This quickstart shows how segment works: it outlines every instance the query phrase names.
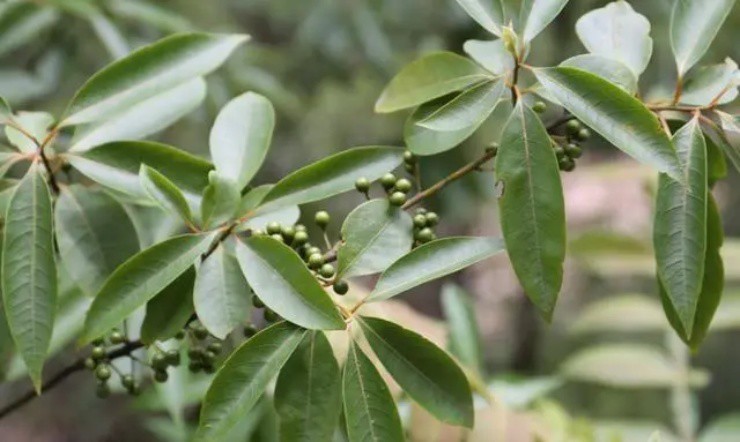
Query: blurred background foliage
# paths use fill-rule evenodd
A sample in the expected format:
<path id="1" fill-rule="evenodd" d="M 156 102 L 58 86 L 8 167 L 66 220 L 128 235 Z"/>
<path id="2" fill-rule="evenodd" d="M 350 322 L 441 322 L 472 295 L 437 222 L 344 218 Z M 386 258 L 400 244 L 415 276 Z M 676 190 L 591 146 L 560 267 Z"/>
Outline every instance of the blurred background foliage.
<path id="1" fill-rule="evenodd" d="M 653 174 L 594 139 L 575 173 L 564 175 L 570 240 L 566 282 L 552 325 L 543 324 L 524 297 L 504 257 L 455 276 L 458 287 L 430 284 L 405 297 L 412 308 L 404 322 L 449 343 L 456 356 L 463 345 L 480 360 L 467 367 L 478 372 L 484 390 L 493 394 L 494 404 L 480 406 L 477 427 L 467 440 L 644 441 L 660 428 L 662 440 L 698 440 L 705 442 L 740 440 L 740 354 L 735 343 L 740 333 L 740 242 L 731 236 L 740 234 L 740 180 L 735 171 L 716 191 L 728 236 L 723 251 L 727 273 L 727 289 L 711 334 L 699 352 L 691 355 L 672 337 L 657 297 L 650 247 Z M 251 89 L 272 99 L 279 115 L 274 145 L 258 180 L 271 183 L 298 167 L 348 147 L 367 144 L 402 144 L 404 115 L 376 116 L 372 107 L 383 86 L 400 67 L 430 50 L 460 51 L 464 40 L 487 37 L 452 0 L 7 0 L 0 3 L 0 92 L 15 109 L 49 111 L 60 115 L 66 101 L 92 73 L 132 49 L 177 31 L 240 32 L 252 35 L 252 41 L 209 79 L 209 97 L 202 107 L 157 137 L 160 141 L 206 156 L 208 131 L 218 109 L 230 98 Z M 192 407 L 206 383 L 184 376 L 169 389 L 184 388 L 186 394 L 143 395 L 132 408 L 124 397 L 101 404 L 94 397 L 92 380 L 79 376 L 0 424 L 0 441 L 181 440 L 183 432 L 165 412 L 139 420 L 142 410 L 169 410 L 175 421 L 196 416 Z M 428 205 L 442 216 L 440 233 L 497 234 L 493 175 L 486 171 L 456 182 Z M 675 70 L 667 38 L 671 0 L 633 0 L 631 5 L 650 20 L 655 44 L 651 64 L 641 79 L 642 96 L 659 96 L 672 88 Z M 556 64 L 567 57 L 585 52 L 574 32 L 574 23 L 583 13 L 608 3 L 604 0 L 573 0 L 532 46 L 532 65 Z M 428 185 L 478 155 L 487 144 L 496 139 L 507 110 L 501 108 L 474 137 L 450 152 L 421 160 L 422 180 Z M 401 401 L 413 440 L 460 440 L 461 435 L 434 423 L 418 409 Z M 727 55 L 737 60 L 740 13 L 736 7 L 702 63 L 720 63 Z M 271 440 L 269 403 L 257 415 L 245 420 L 243 434 L 252 434 L 252 440 Z M 355 193 L 322 204 L 340 218 L 362 199 Z M 480 343 L 456 341 L 456 329 L 469 327 L 475 317 Z M 457 301 L 470 302 L 469 309 L 440 301 L 444 292 L 458 291 Z M 518 10 L 518 0 L 505 0 L 508 10 Z M 447 327 L 427 317 L 444 318 L 447 313 Z M 305 207 L 304 214 L 311 216 L 316 207 Z M 81 310 L 72 301 L 69 310 Z"/>

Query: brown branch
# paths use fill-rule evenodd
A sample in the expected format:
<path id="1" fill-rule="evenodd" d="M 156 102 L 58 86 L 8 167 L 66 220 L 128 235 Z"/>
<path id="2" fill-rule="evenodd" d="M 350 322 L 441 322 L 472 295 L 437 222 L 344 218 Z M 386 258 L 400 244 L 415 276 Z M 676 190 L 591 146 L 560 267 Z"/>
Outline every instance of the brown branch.
<path id="1" fill-rule="evenodd" d="M 44 166 L 48 173 L 48 181 L 53 193 L 57 195 L 60 193 L 60 188 L 57 181 L 50 163 L 43 149 L 39 147 L 38 152 Z"/>
<path id="2" fill-rule="evenodd" d="M 59 384 L 68 377 L 77 372 L 85 369 L 85 358 L 80 358 L 66 367 L 42 384 L 41 391 L 48 391 Z M 14 401 L 0 409 L 0 420 L 5 417 L 37 397 L 35 390 L 31 389 Z M 105 359 L 112 360 L 129 355 L 134 351 L 144 346 L 143 342 L 137 341 L 128 342 L 119 348 L 108 352 Z"/>

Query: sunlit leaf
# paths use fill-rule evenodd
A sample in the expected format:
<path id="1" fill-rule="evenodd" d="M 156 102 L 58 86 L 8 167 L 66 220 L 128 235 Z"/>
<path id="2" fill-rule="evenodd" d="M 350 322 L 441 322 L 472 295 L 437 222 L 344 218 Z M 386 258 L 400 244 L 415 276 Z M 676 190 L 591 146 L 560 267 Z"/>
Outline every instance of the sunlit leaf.
<path id="1" fill-rule="evenodd" d="M 491 40 L 493 41 L 467 40 L 462 47 L 467 54 L 483 67 L 496 75 L 502 75 L 514 69 L 514 57 L 504 48 L 503 39 Z"/>
<path id="2" fill-rule="evenodd" d="M 493 34 L 500 36 L 502 33 L 502 26 L 504 22 L 504 16 L 503 7 L 500 0 L 455 0 L 468 14 L 472 18 L 484 28 Z"/>
<path id="3" fill-rule="evenodd" d="M 622 88 L 630 94 L 634 94 L 637 90 L 637 76 L 625 65 L 619 61 L 598 55 L 590 54 L 585 54 L 569 58 L 561 63 L 560 66 L 573 67 L 587 71 L 606 79 Z"/>
<path id="4" fill-rule="evenodd" d="M 491 81 L 477 85 L 465 91 L 424 119 L 416 123 L 417 124 L 433 130 L 447 132 L 467 129 L 473 126 L 478 127 L 485 121 L 492 112 L 506 90 L 507 90 L 503 81 Z"/>
<path id="5" fill-rule="evenodd" d="M 733 7 L 735 0 L 675 0 L 670 22 L 670 42 L 676 60 L 679 76 L 683 76 L 706 52 Z"/>
<path id="6" fill-rule="evenodd" d="M 717 104 L 723 104 L 732 102 L 738 95 L 738 84 L 740 84 L 740 72 L 736 63 L 732 59 L 727 58 L 724 63 L 712 65 L 700 68 L 688 76 L 683 87 L 683 91 L 680 98 L 680 102 L 691 105 L 702 106 L 710 105 L 715 99 Z"/>
<path id="7" fill-rule="evenodd" d="M 37 151 L 37 143 L 41 144 L 45 138 L 48 132 L 48 128 L 54 123 L 54 116 L 45 112 L 20 112 L 12 118 L 14 123 L 22 128 L 22 132 L 10 126 L 5 126 L 5 134 L 11 144 L 17 147 L 20 152 L 25 153 L 31 153 Z"/>
<path id="8" fill-rule="evenodd" d="M 142 163 L 139 173 L 139 176 L 141 185 L 144 189 L 155 202 L 164 209 L 170 212 L 178 215 L 187 222 L 192 223 L 192 217 L 189 205 L 183 194 L 172 181 L 156 170 Z"/>
<path id="9" fill-rule="evenodd" d="M 569 0 L 522 0 L 519 20 L 520 28 L 520 33 L 525 42 L 529 42 L 545 29 L 548 24 L 553 21 L 566 5 Z"/>

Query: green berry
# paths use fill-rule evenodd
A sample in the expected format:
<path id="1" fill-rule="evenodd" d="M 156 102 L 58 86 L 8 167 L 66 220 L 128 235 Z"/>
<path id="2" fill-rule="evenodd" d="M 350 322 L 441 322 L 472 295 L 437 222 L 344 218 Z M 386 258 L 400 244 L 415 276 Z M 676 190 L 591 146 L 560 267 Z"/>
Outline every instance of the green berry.
<path id="1" fill-rule="evenodd" d="M 141 389 L 140 385 L 135 383 L 128 391 L 129 394 L 133 396 L 139 396 L 141 393 Z"/>
<path id="2" fill-rule="evenodd" d="M 250 237 L 251 236 L 262 236 L 266 233 L 263 230 L 254 228 L 256 229 L 251 229 Z"/>
<path id="3" fill-rule="evenodd" d="M 567 154 L 566 153 L 563 147 L 559 145 L 556 145 L 554 148 L 555 153 L 558 160 L 559 160 L 565 156 Z"/>
<path id="4" fill-rule="evenodd" d="M 416 162 L 417 158 L 411 151 L 407 150 L 404 153 L 404 162 L 407 164 L 412 164 L 412 165 Z"/>
<path id="5" fill-rule="evenodd" d="M 317 254 L 321 255 L 322 253 L 320 248 L 313 246 L 307 249 L 305 253 L 307 258 L 307 259 L 312 255 Z"/>
<path id="6" fill-rule="evenodd" d="M 278 234 L 280 233 L 282 229 L 281 225 L 277 222 L 273 221 L 273 222 L 268 223 L 266 229 L 267 233 L 271 235 Z"/>
<path id="7" fill-rule="evenodd" d="M 569 157 L 565 157 L 559 161 L 559 166 L 561 171 L 569 172 L 575 169 L 575 161 Z"/>
<path id="8" fill-rule="evenodd" d="M 110 378 L 112 374 L 110 368 L 105 364 L 100 364 L 95 370 L 95 374 L 96 378 L 102 381 L 107 381 L 105 380 L 111 379 Z"/>
<path id="9" fill-rule="evenodd" d="M 295 224 L 294 227 L 295 231 L 298 232 L 306 232 L 307 230 L 306 226 L 302 224 Z"/>
<path id="10" fill-rule="evenodd" d="M 416 171 L 416 165 L 414 164 L 408 163 L 404 163 L 404 170 L 408 173 L 412 175 L 415 175 Z"/>
<path id="11" fill-rule="evenodd" d="M 349 286 L 347 282 L 343 280 L 339 280 L 334 283 L 333 288 L 334 292 L 339 295 L 343 295 L 347 293 L 349 289 Z"/>
<path id="12" fill-rule="evenodd" d="M 120 331 L 116 330 L 115 330 L 113 331 L 112 331 L 109 338 L 111 343 L 114 344 L 120 344 L 124 342 L 125 342 L 125 337 Z"/>
<path id="13" fill-rule="evenodd" d="M 537 113 L 542 113 L 546 111 L 547 106 L 544 102 L 540 101 L 538 101 L 533 105 L 532 110 Z"/>
<path id="14" fill-rule="evenodd" d="M 131 391 L 135 384 L 135 381 L 132 375 L 123 375 L 121 378 L 121 385 L 127 390 Z"/>
<path id="15" fill-rule="evenodd" d="M 409 180 L 405 178 L 400 178 L 402 179 L 397 180 L 395 184 L 395 189 L 400 192 L 407 193 L 411 190 L 412 186 L 412 184 Z"/>
<path id="16" fill-rule="evenodd" d="M 175 366 L 179 366 L 181 359 L 180 351 L 176 350 L 177 349 L 172 349 L 167 351 L 166 356 L 166 360 L 169 365 Z"/>
<path id="17" fill-rule="evenodd" d="M 308 242 L 309 237 L 306 231 L 297 231 L 294 236 L 293 239 L 292 244 L 296 246 L 299 246 L 304 244 Z"/>
<path id="18" fill-rule="evenodd" d="M 566 132 L 569 134 L 573 135 L 577 134 L 581 127 L 580 121 L 576 119 L 570 119 L 566 124 Z"/>
<path id="19" fill-rule="evenodd" d="M 106 351 L 104 347 L 100 346 L 96 346 L 92 348 L 91 355 L 92 358 L 97 361 L 105 358 L 106 356 Z"/>
<path id="20" fill-rule="evenodd" d="M 201 340 L 206 339 L 208 336 L 208 332 L 206 328 L 201 325 L 200 325 L 196 328 L 194 328 L 194 335 L 196 339 Z"/>
<path id="21" fill-rule="evenodd" d="M 314 253 L 309 256 L 308 261 L 308 267 L 315 270 L 320 268 L 324 263 L 324 258 L 322 254 L 318 253 Z"/>
<path id="22" fill-rule="evenodd" d="M 427 223 L 427 219 L 425 215 L 421 214 L 418 214 L 413 217 L 413 222 L 415 227 L 419 228 L 423 228 L 426 227 Z"/>
<path id="23" fill-rule="evenodd" d="M 97 397 L 102 399 L 107 398 L 110 394 L 111 393 L 109 385 L 105 382 L 101 382 L 97 384 L 96 389 L 96 395 Z"/>
<path id="24" fill-rule="evenodd" d="M 184 339 L 185 335 L 185 332 L 182 330 L 181 330 L 176 333 L 175 337 L 177 340 L 181 340 Z"/>
<path id="25" fill-rule="evenodd" d="M 357 179 L 355 183 L 355 187 L 357 191 L 365 194 L 369 191 L 371 184 L 369 180 L 366 178 L 362 177 Z"/>
<path id="26" fill-rule="evenodd" d="M 327 278 L 331 278 L 334 274 L 334 267 L 330 264 L 327 263 L 322 265 L 319 271 L 319 273 L 322 277 Z"/>
<path id="27" fill-rule="evenodd" d="M 394 192 L 390 195 L 389 200 L 390 204 L 394 206 L 402 206 L 406 201 L 406 195 L 402 192 L 397 192 L 399 191 L 395 192 Z"/>
<path id="28" fill-rule="evenodd" d="M 433 238 L 433 231 L 429 228 L 423 228 L 414 235 L 415 239 L 419 242 L 421 243 L 425 243 L 431 241 Z"/>
<path id="29" fill-rule="evenodd" d="M 206 365 L 212 364 L 215 360 L 217 356 L 217 354 L 216 353 L 209 350 L 204 353 L 203 361 L 207 364 Z"/>
<path id="30" fill-rule="evenodd" d="M 153 378 L 155 382 L 162 383 L 166 382 L 168 379 L 168 374 L 166 370 L 155 370 L 154 373 Z"/>
<path id="31" fill-rule="evenodd" d="M 244 327 L 243 332 L 244 336 L 248 338 L 252 337 L 253 336 L 257 333 L 257 329 L 253 326 L 252 325 L 248 325 Z"/>
<path id="32" fill-rule="evenodd" d="M 281 234 L 285 242 L 289 244 L 293 241 L 294 238 L 296 233 L 295 229 L 291 226 L 282 227 Z"/>
<path id="33" fill-rule="evenodd" d="M 202 358 L 203 352 L 201 349 L 197 348 L 192 348 L 188 350 L 188 358 L 191 360 L 198 360 Z"/>
<path id="34" fill-rule="evenodd" d="M 207 350 L 215 354 L 219 354 L 222 350 L 222 346 L 221 343 L 217 342 L 213 342 L 207 346 Z"/>
<path id="35" fill-rule="evenodd" d="M 90 343 L 94 346 L 102 346 L 106 343 L 105 342 L 103 338 L 98 338 L 94 340 Z"/>
<path id="36" fill-rule="evenodd" d="M 156 370 L 159 369 L 165 369 L 169 365 L 167 355 L 163 353 L 158 352 L 153 355 L 150 362 L 152 367 Z"/>
<path id="37" fill-rule="evenodd" d="M 95 368 L 97 365 L 96 361 L 92 358 L 89 357 L 84 360 L 84 365 L 86 369 L 91 370 L 95 369 Z"/>
<path id="38" fill-rule="evenodd" d="M 198 361 L 191 361 L 188 365 L 188 370 L 192 373 L 197 373 L 201 371 L 203 367 L 202 363 Z"/>
<path id="39" fill-rule="evenodd" d="M 263 316 L 266 322 L 274 322 L 279 321 L 280 317 L 277 313 L 270 309 L 265 309 L 263 313 Z"/>
<path id="40" fill-rule="evenodd" d="M 433 227 L 434 226 L 438 224 L 439 220 L 439 219 L 438 215 L 434 212 L 428 212 L 426 215 L 427 226 Z"/>
<path id="41" fill-rule="evenodd" d="M 395 175 L 391 173 L 387 173 L 380 178 L 380 182 L 384 189 L 387 191 L 391 189 L 395 186 L 397 179 Z"/>
<path id="42" fill-rule="evenodd" d="M 582 154 L 582 151 L 581 147 L 573 143 L 569 143 L 569 144 L 565 146 L 565 153 L 570 157 L 574 159 L 579 158 L 580 158 Z"/>
<path id="43" fill-rule="evenodd" d="M 584 128 L 579 130 L 576 136 L 576 138 L 580 141 L 585 141 L 589 139 L 591 135 L 590 131 L 588 129 Z"/>
<path id="44" fill-rule="evenodd" d="M 274 234 L 270 235 L 273 239 L 280 242 L 284 242 L 284 239 L 282 235 L 280 234 Z"/>
<path id="45" fill-rule="evenodd" d="M 316 213 L 314 219 L 315 222 L 320 228 L 325 229 L 328 225 L 330 221 L 330 216 L 328 212 L 322 210 Z"/>
<path id="46" fill-rule="evenodd" d="M 215 372 L 216 371 L 214 366 L 210 364 L 207 364 L 203 366 L 203 371 L 208 374 L 211 374 Z"/>
<path id="47" fill-rule="evenodd" d="M 264 303 L 262 302 L 258 296 L 254 295 L 253 297 L 252 295 L 252 305 L 256 308 L 262 308 L 264 307 Z"/>

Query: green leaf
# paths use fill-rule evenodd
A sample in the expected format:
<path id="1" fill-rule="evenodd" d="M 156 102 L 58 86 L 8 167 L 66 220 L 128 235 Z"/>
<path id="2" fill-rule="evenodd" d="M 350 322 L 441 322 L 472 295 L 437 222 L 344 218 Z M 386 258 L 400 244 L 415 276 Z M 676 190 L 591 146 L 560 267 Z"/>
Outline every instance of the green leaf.
<path id="1" fill-rule="evenodd" d="M 195 437 L 195 441 L 213 441 L 224 440 L 224 436 L 255 406 L 270 381 L 286 362 L 304 337 L 307 332 L 285 322 L 280 322 L 262 331 L 244 343 L 230 355 L 216 375 L 206 394 L 200 414 L 200 424 Z"/>
<path id="2" fill-rule="evenodd" d="M 448 346 L 451 353 L 463 364 L 468 368 L 480 373 L 483 367 L 483 360 L 481 348 L 481 340 L 475 315 L 474 307 L 470 295 L 457 285 L 452 283 L 448 283 L 443 286 L 441 300 L 442 308 L 448 324 Z"/>
<path id="3" fill-rule="evenodd" d="M 52 201 L 44 176 L 38 166 L 34 165 L 20 182 L 10 200 L 4 224 L 4 233 L 2 253 L 2 295 L 9 328 L 17 349 L 26 365 L 36 391 L 40 392 L 43 366 L 51 339 L 55 316 L 57 289 L 56 270 L 54 258 L 52 219 Z"/>
<path id="4" fill-rule="evenodd" d="M 139 251 L 137 232 L 123 205 L 101 190 L 74 184 L 62 187 L 60 195 L 56 202 L 54 214 L 54 225 L 60 259 L 72 278 L 87 295 L 95 295 L 105 281 L 119 265 Z"/>
<path id="5" fill-rule="evenodd" d="M 470 57 L 483 67 L 497 76 L 506 74 L 514 69 L 514 57 L 505 48 L 502 39 L 492 40 L 493 41 L 468 40 L 464 42 L 463 49 Z"/>
<path id="6" fill-rule="evenodd" d="M 707 148 L 707 163 L 708 182 L 711 190 L 715 183 L 725 178 L 728 173 L 727 163 L 723 152 L 720 146 L 719 146 L 709 137 L 705 137 L 705 141 Z"/>
<path id="7" fill-rule="evenodd" d="M 715 135 L 711 140 L 719 145 L 733 164 L 736 170 L 740 171 L 740 117 L 731 115 L 721 111 L 716 111 L 716 115 L 719 117 L 722 133 L 715 134 L 708 132 L 709 136 Z"/>
<path id="8" fill-rule="evenodd" d="M 329 342 L 323 333 L 314 331 L 307 334 L 300 345 L 280 371 L 275 388 L 275 407 L 280 419 L 280 439 L 285 442 L 299 441 L 304 442 L 323 442 L 332 440 L 336 428 L 338 424 L 341 410 L 341 383 L 340 370 Z"/>
<path id="9" fill-rule="evenodd" d="M 523 0 L 521 6 L 519 23 L 521 28 L 520 34 L 525 42 L 529 42 L 542 32 L 549 23 L 553 21 L 566 5 L 569 0 Z"/>
<path id="10" fill-rule="evenodd" d="M 161 7 L 160 5 L 137 0 L 130 0 L 125 2 L 112 2 L 106 5 L 113 13 L 122 18 L 135 22 L 142 22 L 150 25 L 168 33 L 187 31 L 195 27 L 184 17 L 180 15 L 175 11 Z"/>
<path id="11" fill-rule="evenodd" d="M 413 244 L 413 223 L 411 217 L 404 211 L 390 205 L 387 199 L 383 198 L 369 201 L 357 207 L 346 217 L 341 229 L 343 243 L 338 252 L 338 261 L 337 278 L 366 275 L 382 272 L 396 260 L 410 251 Z"/>
<path id="12" fill-rule="evenodd" d="M 54 122 L 54 116 L 45 112 L 22 112 L 13 117 L 14 123 L 22 128 L 26 132 L 24 133 L 10 126 L 5 126 L 5 134 L 11 144 L 17 147 L 20 152 L 25 153 L 31 153 L 36 152 L 37 148 L 36 142 L 41 143 L 48 133 L 48 129 Z M 34 139 L 28 138 L 30 134 Z"/>
<path id="13" fill-rule="evenodd" d="M 443 422 L 472 428 L 474 419 L 473 398 L 465 374 L 445 352 L 420 335 L 391 322 L 376 318 L 362 317 L 359 322 L 370 345 L 380 361 L 403 390 L 423 407 Z"/>
<path id="14" fill-rule="evenodd" d="M 485 29 L 495 35 L 502 36 L 502 26 L 504 22 L 504 14 L 502 5 L 500 0 L 456 0 L 460 7 L 464 9 L 471 18 L 472 18 Z"/>
<path id="15" fill-rule="evenodd" d="M 736 63 L 731 59 L 727 58 L 724 63 L 712 65 L 700 68 L 688 76 L 683 87 L 683 91 L 680 98 L 680 102 L 685 104 L 699 106 L 709 105 L 717 98 L 716 104 L 722 104 L 729 103 L 736 99 L 738 95 L 737 87 L 740 82 L 738 67 Z"/>
<path id="16" fill-rule="evenodd" d="M 706 426 L 701 432 L 698 442 L 733 442 L 740 433 L 740 413 L 736 412 L 726 414 L 712 420 Z"/>
<path id="17" fill-rule="evenodd" d="M 545 89 L 561 102 L 564 107 L 618 148 L 639 161 L 648 164 L 680 181 L 683 176 L 679 162 L 670 140 L 663 130 L 658 118 L 641 102 L 617 86 L 588 72 L 568 67 L 535 69 L 534 73 Z"/>
<path id="18" fill-rule="evenodd" d="M 142 164 L 140 168 L 139 175 L 140 181 L 143 188 L 158 205 L 171 213 L 179 215 L 185 222 L 192 223 L 192 215 L 188 203 L 180 189 L 165 176 L 149 166 Z"/>
<path id="19" fill-rule="evenodd" d="M 208 174 L 213 166 L 206 161 L 173 147 L 158 143 L 143 141 L 123 141 L 104 144 L 84 152 L 72 153 L 65 156 L 74 168 L 92 180 L 112 189 L 145 201 L 151 201 L 150 196 L 141 185 L 139 174 L 141 165 L 145 164 L 161 173 L 183 192 L 191 207 L 198 207 L 202 191 L 208 184 Z"/>
<path id="20" fill-rule="evenodd" d="M 571 332 L 578 335 L 594 333 L 640 333 L 661 332 L 666 329 L 665 315 L 659 303 L 652 298 L 639 294 L 621 294 L 619 295 L 611 295 L 590 304 L 583 309 L 569 326 Z"/>
<path id="21" fill-rule="evenodd" d="M 345 324 L 333 302 L 300 258 L 290 247 L 268 236 L 258 236 L 237 242 L 236 249 L 237 258 L 247 280 L 254 292 L 265 305 L 287 320 L 307 329 L 345 329 Z"/>
<path id="22" fill-rule="evenodd" d="M 190 267 L 148 302 L 146 306 L 146 313 L 141 328 L 141 341 L 148 345 L 157 340 L 162 341 L 172 338 L 184 327 L 194 312 L 193 299 L 193 287 L 195 282 L 196 274 L 194 267 Z"/>
<path id="23" fill-rule="evenodd" d="M 381 95 L 375 106 L 375 111 L 379 113 L 387 113 L 413 107 L 456 91 L 469 87 L 490 77 L 487 72 L 465 57 L 449 52 L 435 52 L 421 58 L 404 67 L 391 81 Z"/>
<path id="24" fill-rule="evenodd" d="M 489 81 L 472 87 L 465 91 L 424 119 L 416 123 L 429 129 L 445 132 L 463 130 L 473 127 L 477 128 L 489 117 L 507 89 L 503 81 Z"/>
<path id="25" fill-rule="evenodd" d="M 233 180 L 225 177 L 215 170 L 209 172 L 209 185 L 204 189 L 201 207 L 201 217 L 203 226 L 206 227 L 213 225 L 217 226 L 233 219 L 240 202 L 241 196 L 239 188 Z"/>
<path id="26" fill-rule="evenodd" d="M 0 97 L 0 124 L 4 124 L 8 121 L 13 119 L 13 113 L 11 108 L 7 101 L 4 97 Z"/>
<path id="27" fill-rule="evenodd" d="M 559 66 L 573 67 L 595 74 L 619 86 L 633 96 L 638 90 L 637 77 L 626 65 L 619 61 L 599 55 L 587 54 L 572 57 L 562 62 Z"/>
<path id="28" fill-rule="evenodd" d="M 122 140 L 138 140 L 159 132 L 170 126 L 184 116 L 197 108 L 204 101 L 206 94 L 206 82 L 201 78 L 196 78 L 151 96 L 99 122 L 79 127 L 75 133 L 70 152 L 81 152 L 106 143 Z"/>
<path id="29" fill-rule="evenodd" d="M 252 213 L 253 209 L 257 208 L 264 198 L 275 185 L 267 184 L 256 187 L 243 196 L 240 202 L 237 214 L 240 218 L 246 216 L 246 220 L 235 229 L 237 231 L 242 231 L 250 229 L 257 229 L 265 231 L 267 224 L 273 221 L 277 222 L 282 225 L 292 225 L 296 223 L 300 216 L 300 211 L 297 205 L 292 206 L 280 207 L 274 210 L 268 210 L 258 214 Z"/>
<path id="30" fill-rule="evenodd" d="M 39 33 L 43 32 L 52 26 L 58 18 L 59 14 L 54 8 L 46 7 L 42 7 L 29 2 L 16 2 L 3 5 L 0 11 L 0 56 L 5 55 L 36 38 Z"/>
<path id="31" fill-rule="evenodd" d="M 221 110 L 216 119 L 210 134 L 210 150 L 213 162 L 218 172 L 223 176 L 234 181 L 240 191 L 248 183 L 260 168 L 270 147 L 275 120 L 275 111 L 269 100 L 261 95 L 252 92 L 248 92 L 232 100 Z"/>
<path id="32" fill-rule="evenodd" d="M 735 0 L 707 0 L 703 1 L 691 0 L 675 0 L 670 22 L 670 40 L 677 66 L 679 77 L 683 76 L 706 52 L 733 7 Z"/>
<path id="33" fill-rule="evenodd" d="M 576 24 L 576 31 L 581 41 L 590 53 L 621 62 L 631 70 L 636 79 L 645 69 L 651 58 L 653 46 L 653 42 L 650 36 L 650 23 L 643 15 L 636 12 L 626 1 L 620 0 L 608 4 L 601 8 L 592 10 L 581 17 Z"/>
<path id="34" fill-rule="evenodd" d="M 219 245 L 210 256 L 200 264 L 195 282 L 193 300 L 196 312 L 201 322 L 211 334 L 219 339 L 223 339 L 236 327 L 244 323 L 249 317 L 251 309 L 251 299 L 249 287 L 242 273 L 237 259 L 226 251 L 223 245 Z"/>
<path id="35" fill-rule="evenodd" d="M 186 33 L 171 36 L 137 50 L 126 57 L 111 64 L 93 76 L 77 93 L 68 107 L 62 126 L 76 125 L 106 119 L 162 91 L 207 74 L 216 69 L 225 61 L 235 48 L 247 40 L 247 35 L 223 35 L 196 33 Z"/>
<path id="36" fill-rule="evenodd" d="M 548 133 L 537 115 L 520 100 L 504 128 L 495 164 L 496 177 L 503 185 L 503 194 L 499 199 L 499 210 L 502 230 L 508 254 L 518 279 L 527 295 L 547 319 L 551 318 L 562 283 L 566 241 L 564 200 L 558 164 Z"/>
<path id="37" fill-rule="evenodd" d="M 670 324 L 678 334 L 692 349 L 696 350 L 705 338 L 715 313 L 722 297 L 725 276 L 723 260 L 720 251 L 723 241 L 723 228 L 719 211 L 713 197 L 709 194 L 707 209 L 706 227 L 707 229 L 706 250 L 704 258 L 704 273 L 700 291 L 696 305 L 696 311 L 691 332 L 687 333 L 677 312 L 668 296 L 664 286 L 659 279 L 659 288 L 663 307 Z"/>
<path id="38" fill-rule="evenodd" d="M 371 362 L 355 342 L 352 342 L 345 363 L 342 376 L 342 395 L 344 415 L 349 442 L 401 442 L 405 440 L 401 422 L 396 405 L 385 382 Z"/>
<path id="39" fill-rule="evenodd" d="M 281 180 L 271 189 L 262 202 L 257 213 L 263 213 L 267 210 L 273 210 L 277 208 L 321 200 L 344 192 L 353 189 L 357 177 L 364 177 L 371 181 L 375 180 L 396 167 L 402 162 L 403 150 L 396 147 L 384 146 L 367 146 L 352 148 L 326 158 L 297 170 Z"/>
<path id="40" fill-rule="evenodd" d="M 108 278 L 93 302 L 85 322 L 85 327 L 80 342 L 87 343 L 101 336 L 106 332 L 117 325 L 137 309 L 153 298 L 192 266 L 198 257 L 206 251 L 217 233 L 203 234 L 177 236 L 152 246 L 127 260 Z"/>
<path id="41" fill-rule="evenodd" d="M 707 238 L 707 166 L 705 142 L 697 119 L 693 119 L 674 134 L 673 140 L 686 178 L 686 186 L 663 174 L 660 175 L 656 203 L 656 212 L 653 230 L 653 240 L 658 274 L 687 334 L 691 336 L 698 300 L 702 285 Z"/>
<path id="42" fill-rule="evenodd" d="M 458 271 L 503 251 L 505 246 L 500 238 L 486 237 L 449 237 L 432 241 L 416 248 L 406 255 L 396 261 L 382 274 L 368 300 L 375 301 L 387 299 L 399 294 L 424 283 Z"/>

